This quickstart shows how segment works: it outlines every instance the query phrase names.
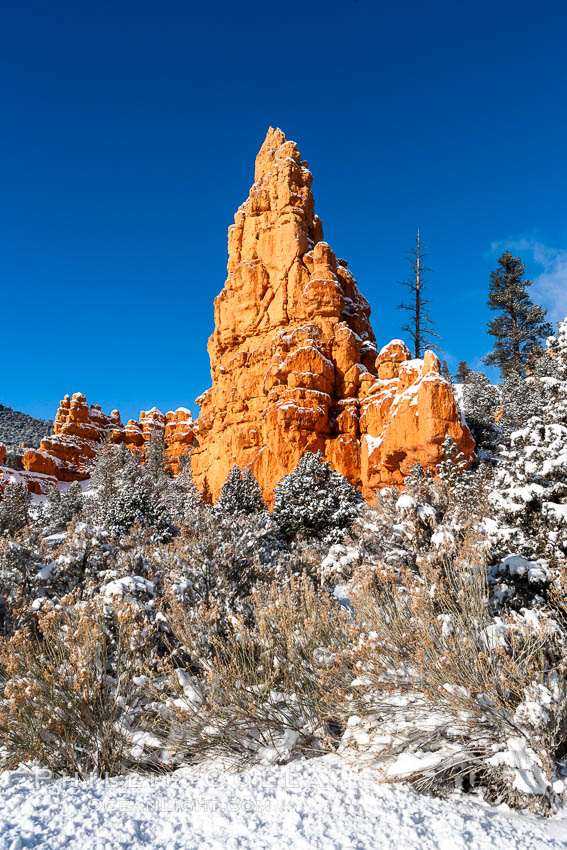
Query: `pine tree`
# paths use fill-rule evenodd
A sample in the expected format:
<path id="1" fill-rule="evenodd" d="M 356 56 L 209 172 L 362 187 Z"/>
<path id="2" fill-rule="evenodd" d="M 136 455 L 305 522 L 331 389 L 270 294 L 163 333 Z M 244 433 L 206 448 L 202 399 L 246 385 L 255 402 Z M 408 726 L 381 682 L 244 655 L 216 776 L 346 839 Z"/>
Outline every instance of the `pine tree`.
<path id="1" fill-rule="evenodd" d="M 320 452 L 316 454 L 308 452 L 303 455 L 294 471 L 284 476 L 275 488 L 273 515 L 279 525 L 289 538 L 301 532 L 313 534 L 330 542 L 339 542 L 360 510 L 362 499 L 360 493 L 339 473 L 332 470 L 329 464 L 322 459 Z"/>
<path id="2" fill-rule="evenodd" d="M 463 385 L 462 398 L 462 407 L 467 422 L 478 448 L 491 450 L 495 448 L 500 438 L 500 431 L 496 422 L 496 416 L 500 403 L 500 395 L 498 387 L 491 384 L 490 380 L 484 373 L 469 370 Z"/>
<path id="3" fill-rule="evenodd" d="M 527 379 L 541 391 L 538 415 L 532 417 L 518 430 L 511 434 L 510 445 L 497 468 L 496 485 L 490 499 L 495 506 L 498 525 L 497 540 L 501 556 L 512 552 L 531 559 L 542 558 L 550 567 L 567 564 L 567 455 L 564 450 L 567 443 L 567 320 L 559 324 L 558 337 L 549 339 L 546 353 L 542 359 L 542 365 L 546 363 L 555 376 L 542 381 L 538 377 Z"/>
<path id="4" fill-rule="evenodd" d="M 169 478 L 166 472 L 165 457 L 166 459 L 166 449 L 163 429 L 155 426 L 151 431 L 149 441 L 146 452 L 145 466 L 156 487 L 161 491 L 167 487 Z"/>
<path id="5" fill-rule="evenodd" d="M 440 338 L 434 329 L 434 324 L 429 311 L 431 302 L 425 298 L 425 273 L 431 270 L 424 265 L 423 260 L 427 255 L 423 253 L 419 228 L 418 228 L 416 246 L 410 253 L 411 261 L 411 273 L 407 281 L 402 281 L 401 284 L 409 289 L 409 303 L 399 305 L 399 309 L 406 311 L 409 315 L 408 323 L 402 326 L 402 331 L 408 334 L 412 341 L 415 358 L 421 358 L 425 348 L 438 348 L 434 340 Z"/>
<path id="6" fill-rule="evenodd" d="M 501 403 L 499 423 L 506 438 L 514 431 L 524 426 L 532 417 L 540 415 L 544 406 L 547 393 L 547 387 L 543 382 L 525 377 L 517 373 L 511 373 L 500 386 Z"/>
<path id="7" fill-rule="evenodd" d="M 440 480 L 445 482 L 452 487 L 457 485 L 462 479 L 463 474 L 468 466 L 468 462 L 463 453 L 459 451 L 455 441 L 450 435 L 447 435 L 442 445 L 444 459 L 438 466 L 438 472 Z"/>
<path id="8" fill-rule="evenodd" d="M 236 516 L 243 514 L 247 515 L 263 511 L 266 507 L 259 484 L 249 469 L 242 470 L 236 465 L 231 469 L 223 486 L 219 497 L 215 505 L 215 511 L 220 514 Z"/>
<path id="9" fill-rule="evenodd" d="M 541 340 L 552 334 L 552 326 L 545 321 L 546 312 L 543 307 L 533 304 L 527 290 L 532 282 L 523 278 L 525 267 L 520 258 L 515 257 L 507 250 L 498 260 L 498 268 L 491 273 L 488 305 L 490 309 L 501 313 L 488 323 L 488 333 L 495 338 L 494 349 L 485 359 L 485 364 L 498 366 L 504 378 L 514 373 L 522 375 L 534 367 L 535 362 L 542 352 Z"/>
<path id="10" fill-rule="evenodd" d="M 145 471 L 131 486 L 122 487 L 110 502 L 105 519 L 105 527 L 117 536 L 124 536 L 136 524 L 154 529 L 156 541 L 166 542 L 170 538 L 173 531 L 166 503 L 158 497 L 152 477 Z"/>
<path id="11" fill-rule="evenodd" d="M 90 521 L 96 525 L 105 526 L 111 503 L 115 500 L 122 489 L 132 487 L 143 472 L 138 459 L 123 443 L 118 446 L 106 442 L 100 448 L 90 467 L 91 480 L 93 487 L 93 492 L 85 507 Z"/>
<path id="12" fill-rule="evenodd" d="M 164 499 L 173 523 L 190 525 L 196 521 L 197 516 L 200 512 L 203 505 L 201 497 L 193 479 L 191 466 L 190 451 L 179 459 L 179 473 L 169 484 Z"/>
<path id="13" fill-rule="evenodd" d="M 81 512 L 83 505 L 83 496 L 80 483 L 77 481 L 71 483 L 67 491 L 62 494 L 58 488 L 53 488 L 48 495 L 42 507 L 41 516 L 41 521 L 46 527 L 64 529 L 71 520 Z"/>
<path id="14" fill-rule="evenodd" d="M 447 363 L 445 359 L 443 359 L 441 365 L 441 373 L 444 378 L 449 384 L 453 385 L 453 378 L 450 371 Z"/>
<path id="15" fill-rule="evenodd" d="M 0 505 L 0 532 L 6 532 L 13 533 L 25 527 L 29 522 L 29 508 L 30 496 L 27 487 L 24 483 L 19 483 L 11 480 L 4 488 L 1 498 Z"/>
<path id="16" fill-rule="evenodd" d="M 465 360 L 459 362 L 458 368 L 456 374 L 456 378 L 458 383 L 464 383 L 471 372 L 472 371 Z"/>

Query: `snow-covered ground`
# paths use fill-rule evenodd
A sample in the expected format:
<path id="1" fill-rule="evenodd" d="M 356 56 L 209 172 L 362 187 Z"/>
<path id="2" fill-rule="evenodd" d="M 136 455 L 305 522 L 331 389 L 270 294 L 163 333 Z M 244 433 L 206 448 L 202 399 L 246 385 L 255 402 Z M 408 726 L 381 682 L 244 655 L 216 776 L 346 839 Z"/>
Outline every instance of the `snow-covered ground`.
<path id="1" fill-rule="evenodd" d="M 120 848 L 200 848 L 293 850 L 391 848 L 398 850 L 466 850 L 506 850 L 510 848 L 542 850 L 567 847 L 567 819 L 546 820 L 513 814 L 458 800 L 442 800 L 418 794 L 407 786 L 377 784 L 368 773 L 356 772 L 333 756 L 320 758 L 295 762 L 285 767 L 258 767 L 236 775 L 210 769 L 197 770 L 186 768 L 170 776 L 150 778 L 136 776 L 86 782 L 47 779 L 24 771 L 0 773 L 0 850 L 79 848 L 83 850 L 116 850 Z"/>

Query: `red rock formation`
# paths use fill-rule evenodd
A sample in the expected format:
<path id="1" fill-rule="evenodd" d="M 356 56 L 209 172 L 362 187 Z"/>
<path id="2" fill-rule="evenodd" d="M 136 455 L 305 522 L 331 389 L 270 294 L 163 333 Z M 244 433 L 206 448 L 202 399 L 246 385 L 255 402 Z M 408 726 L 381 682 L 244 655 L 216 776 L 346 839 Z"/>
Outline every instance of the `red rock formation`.
<path id="1" fill-rule="evenodd" d="M 395 340 L 378 355 L 369 319 L 370 309 L 345 261 L 337 258 L 323 238 L 322 224 L 314 212 L 311 175 L 294 142 L 288 141 L 280 130 L 270 129 L 256 160 L 255 181 L 246 202 L 239 209 L 229 230 L 228 277 L 223 290 L 215 300 L 215 329 L 208 346 L 213 386 L 199 398 L 198 447 L 192 453 L 193 472 L 200 487 L 207 485 L 215 499 L 232 465 L 250 466 L 269 500 L 274 484 L 295 466 L 304 452 L 320 450 L 330 463 L 371 497 L 375 487 L 401 483 L 409 468 L 418 461 L 432 468 L 442 459 L 440 445 L 448 432 L 469 457 L 473 450 L 472 438 L 462 422 L 449 385 L 441 378 L 436 357 L 428 352 L 424 362 L 411 360 L 404 344 Z"/>
<path id="2" fill-rule="evenodd" d="M 38 450 L 29 450 L 23 457 L 24 468 L 29 471 L 42 473 L 54 476 L 61 481 L 85 480 L 89 477 L 88 468 L 97 451 L 97 445 L 107 436 L 117 442 L 121 440 L 123 428 L 118 411 L 113 411 L 109 417 L 103 413 L 99 405 L 88 406 L 84 393 L 75 393 L 72 398 L 67 394 L 61 402 L 54 423 L 54 434 L 42 439 Z"/>
<path id="3" fill-rule="evenodd" d="M 62 400 L 54 422 L 54 434 L 43 439 L 38 450 L 30 449 L 23 457 L 24 469 L 31 473 L 50 476 L 57 481 L 83 480 L 89 477 L 89 466 L 96 454 L 102 441 L 107 438 L 114 443 L 125 443 L 128 448 L 143 459 L 152 429 L 157 427 L 165 431 L 166 452 L 173 472 L 177 472 L 180 458 L 194 442 L 193 420 L 190 413 L 185 407 L 164 416 L 155 408 L 147 412 L 141 410 L 140 421 L 129 420 L 125 428 L 122 424 L 119 413 L 116 409 L 109 415 L 103 413 L 99 405 L 88 406 L 84 393 L 75 393 L 72 398 L 68 395 Z"/>
<path id="4" fill-rule="evenodd" d="M 450 386 L 441 375 L 439 358 L 431 351 L 427 351 L 423 360 L 413 360 L 403 342 L 394 340 L 382 349 L 377 359 L 378 379 L 371 385 L 367 385 L 360 394 L 361 472 L 364 493 L 369 497 L 375 489 L 388 485 L 400 485 L 415 463 L 434 470 L 443 457 L 441 446 L 447 434 L 452 437 L 466 457 L 473 457 L 474 441 L 463 422 Z"/>
<path id="5" fill-rule="evenodd" d="M 25 483 L 30 492 L 40 495 L 45 494 L 54 486 L 57 484 L 57 479 L 53 476 L 37 473 L 16 470 L 10 467 L 2 466 L 6 457 L 6 446 L 0 442 L 0 494 L 8 483 L 12 482 Z"/>
<path id="6" fill-rule="evenodd" d="M 337 258 L 323 238 L 322 224 L 314 211 L 311 174 L 295 143 L 287 140 L 280 130 L 270 129 L 256 160 L 255 182 L 229 230 L 228 279 L 215 301 L 215 328 L 208 345 L 213 386 L 197 400 L 202 410 L 196 427 L 185 407 L 164 416 L 155 408 L 122 426 L 117 410 L 107 417 L 98 406 L 88 407 L 83 394 L 65 397 L 58 412 L 53 435 L 23 457 L 26 470 L 67 480 L 88 477 L 88 465 L 106 434 L 115 443 L 123 442 L 143 459 L 153 429 L 163 430 L 170 469 L 177 473 L 181 456 L 198 440 L 192 452 L 192 466 L 197 484 L 217 497 L 232 465 L 250 466 L 269 501 L 276 482 L 293 468 L 306 451 L 318 451 L 370 498 L 378 486 L 399 485 L 416 461 L 433 470 L 442 458 L 441 445 L 446 434 L 450 434 L 467 457 L 473 456 L 473 440 L 460 415 L 450 387 L 440 374 L 438 358 L 428 351 L 423 360 L 412 360 L 403 342 L 394 339 L 377 354 L 368 305 L 345 261 Z"/>

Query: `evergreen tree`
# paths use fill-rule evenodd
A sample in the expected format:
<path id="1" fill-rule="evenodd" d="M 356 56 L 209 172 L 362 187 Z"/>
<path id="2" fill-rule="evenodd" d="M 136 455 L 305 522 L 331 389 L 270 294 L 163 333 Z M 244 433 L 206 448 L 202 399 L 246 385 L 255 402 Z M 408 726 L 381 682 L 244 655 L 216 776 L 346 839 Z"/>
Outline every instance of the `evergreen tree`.
<path id="1" fill-rule="evenodd" d="M 338 542 L 359 512 L 362 500 L 360 493 L 340 474 L 332 470 L 329 464 L 322 459 L 320 452 L 316 454 L 308 452 L 303 455 L 294 471 L 284 476 L 275 488 L 273 515 L 279 525 L 289 538 L 301 532 L 311 533 L 331 542 Z"/>
<path id="2" fill-rule="evenodd" d="M 465 383 L 468 377 L 471 372 L 472 371 L 465 360 L 459 362 L 458 368 L 456 374 L 456 379 L 458 383 Z"/>
<path id="3" fill-rule="evenodd" d="M 450 371 L 447 363 L 445 359 L 443 359 L 441 365 L 441 373 L 444 378 L 449 384 L 453 385 L 453 378 Z"/>
<path id="4" fill-rule="evenodd" d="M 467 422 L 478 448 L 491 450 L 495 448 L 500 438 L 500 430 L 497 425 L 496 418 L 500 403 L 500 395 L 498 387 L 491 384 L 490 380 L 484 373 L 469 370 L 462 391 L 462 408 Z"/>
<path id="5" fill-rule="evenodd" d="M 500 387 L 501 402 L 499 423 L 507 440 L 512 432 L 524 426 L 532 417 L 540 415 L 544 406 L 547 393 L 546 385 L 540 381 L 525 377 L 517 373 L 511 373 L 503 382 Z"/>
<path id="6" fill-rule="evenodd" d="M 206 646 L 209 632 L 216 630 L 225 631 L 228 619 L 235 611 L 248 619 L 251 613 L 249 599 L 252 589 L 261 583 L 269 583 L 282 574 L 286 575 L 287 554 L 282 534 L 271 516 L 257 512 L 249 515 L 234 516 L 219 514 L 207 507 L 201 506 L 194 523 L 177 542 L 174 579 L 183 595 L 183 602 L 189 618 L 194 618 L 196 633 Z"/>
<path id="7" fill-rule="evenodd" d="M 67 491 L 62 494 L 56 487 L 51 490 L 42 506 L 41 517 L 42 525 L 43 523 L 46 527 L 64 529 L 70 521 L 82 511 L 83 505 L 83 496 L 80 483 L 77 481 L 71 483 Z"/>
<path id="8" fill-rule="evenodd" d="M 426 255 L 422 250 L 420 232 L 418 228 L 416 246 L 410 253 L 411 261 L 411 273 L 407 281 L 402 281 L 401 284 L 409 290 L 408 303 L 399 304 L 399 309 L 406 311 L 409 315 L 408 322 L 402 326 L 402 331 L 408 334 L 412 341 L 415 358 L 421 358 L 425 349 L 438 347 L 434 340 L 440 338 L 434 329 L 434 324 L 429 312 L 430 302 L 425 296 L 425 273 L 431 270 L 426 267 L 423 262 Z"/>
<path id="9" fill-rule="evenodd" d="M 27 487 L 24 483 L 18 483 L 14 481 L 10 481 L 5 487 L 1 495 L 0 508 L 0 533 L 3 532 L 13 533 L 25 527 L 29 522 L 29 508 L 30 496 Z"/>
<path id="10" fill-rule="evenodd" d="M 123 443 L 118 446 L 106 442 L 100 448 L 90 467 L 90 473 L 93 490 L 92 494 L 85 506 L 90 521 L 97 525 L 105 526 L 111 503 L 115 500 L 122 489 L 133 486 L 135 482 L 143 473 L 137 457 Z"/>
<path id="11" fill-rule="evenodd" d="M 168 476 L 166 472 L 165 460 L 166 456 L 165 451 L 166 449 L 163 429 L 155 426 L 151 431 L 149 441 L 146 452 L 145 466 L 151 478 L 156 486 L 160 491 L 166 488 L 168 484 Z"/>
<path id="12" fill-rule="evenodd" d="M 150 475 L 145 471 L 131 486 L 122 487 L 112 499 L 109 505 L 104 524 L 107 529 L 117 536 L 122 536 L 128 533 L 135 524 L 151 528 L 155 531 L 155 540 L 165 542 L 172 536 L 173 530 L 165 501 L 159 498 Z"/>
<path id="13" fill-rule="evenodd" d="M 177 524 L 193 525 L 203 506 L 201 497 L 193 479 L 191 466 L 190 451 L 179 459 L 179 474 L 171 480 L 164 496 L 164 500 L 167 506 L 171 520 Z"/>
<path id="14" fill-rule="evenodd" d="M 495 506 L 498 525 L 497 540 L 501 556 L 513 552 L 528 558 L 542 558 L 551 566 L 567 564 L 567 456 L 565 449 L 567 442 L 567 320 L 559 324 L 558 336 L 549 340 L 545 358 L 552 367 L 556 376 L 550 380 L 530 379 L 546 396 L 537 415 L 529 419 L 523 427 L 511 434 L 510 445 L 497 469 L 496 485 L 490 499 Z"/>
<path id="15" fill-rule="evenodd" d="M 212 507 L 213 499 L 208 479 L 205 477 L 202 489 L 200 492 L 200 497 L 203 504 L 208 505 Z"/>
<path id="16" fill-rule="evenodd" d="M 527 370 L 533 369 L 535 362 L 542 352 L 541 340 L 552 334 L 552 326 L 545 321 L 546 312 L 543 307 L 533 304 L 527 291 L 532 282 L 523 278 L 525 267 L 520 258 L 515 257 L 507 250 L 498 261 L 498 268 L 491 273 L 488 305 L 490 309 L 501 313 L 488 323 L 488 333 L 495 338 L 494 349 L 485 359 L 486 364 L 498 366 L 504 378 L 512 374 L 525 374 Z"/>
<path id="17" fill-rule="evenodd" d="M 259 484 L 249 469 L 242 470 L 236 465 L 231 469 L 223 486 L 219 497 L 214 508 L 217 513 L 235 516 L 243 514 L 247 515 L 263 511 L 266 507 Z"/>
<path id="18" fill-rule="evenodd" d="M 463 479 L 463 475 L 468 466 L 468 462 L 463 453 L 459 451 L 454 439 L 447 434 L 442 445 L 444 459 L 438 466 L 439 479 L 451 487 L 457 486 Z"/>

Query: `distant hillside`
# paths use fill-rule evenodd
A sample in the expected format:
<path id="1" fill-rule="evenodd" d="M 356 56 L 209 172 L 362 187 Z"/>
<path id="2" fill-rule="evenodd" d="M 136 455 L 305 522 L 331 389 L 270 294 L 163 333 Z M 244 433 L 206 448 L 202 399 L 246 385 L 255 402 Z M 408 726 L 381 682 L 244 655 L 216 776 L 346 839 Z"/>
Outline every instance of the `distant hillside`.
<path id="1" fill-rule="evenodd" d="M 27 447 L 38 447 L 41 439 L 52 431 L 52 422 L 46 420 L 35 418 L 6 406 L 0 404 L 0 442 L 5 443 L 9 451 L 15 449 L 22 443 Z"/>

